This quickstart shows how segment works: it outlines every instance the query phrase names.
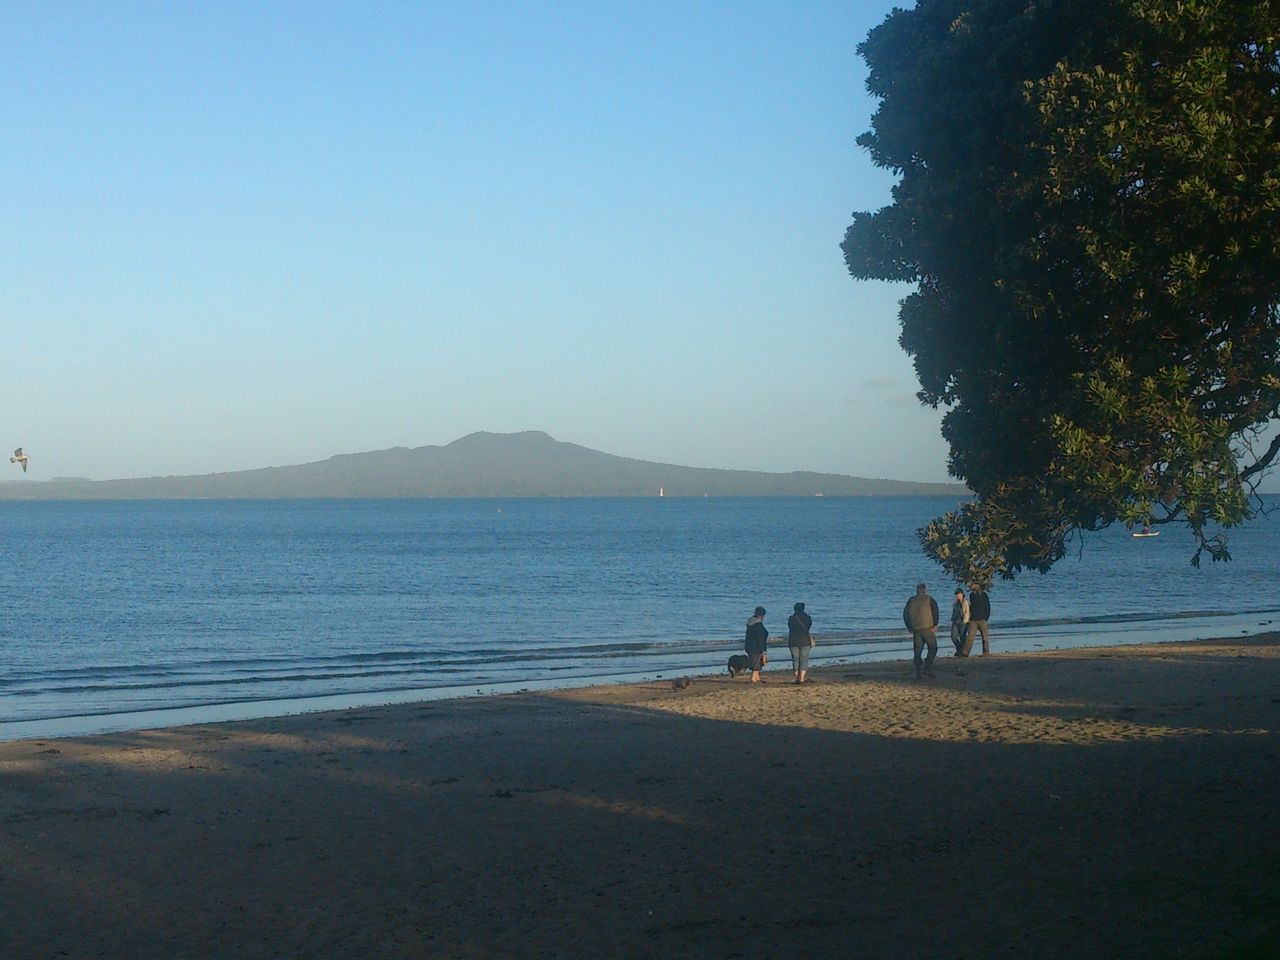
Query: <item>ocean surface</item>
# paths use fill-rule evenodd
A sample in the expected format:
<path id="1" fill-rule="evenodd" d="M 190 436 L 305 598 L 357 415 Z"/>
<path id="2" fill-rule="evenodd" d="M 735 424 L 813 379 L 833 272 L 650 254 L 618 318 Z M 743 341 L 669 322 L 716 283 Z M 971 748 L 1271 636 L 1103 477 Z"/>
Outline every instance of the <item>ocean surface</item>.
<path id="1" fill-rule="evenodd" d="M 756 604 L 766 605 L 771 633 L 783 632 L 794 601 L 805 601 L 819 640 L 814 664 L 910 656 L 900 610 L 917 581 L 927 581 L 947 620 L 954 583 L 921 554 L 914 530 L 955 503 L 931 498 L 654 499 L 283 501 L 0 502 L 6 544 L 0 572 L 0 739 L 95 732 L 473 693 L 715 673 L 740 646 L 745 622 Z M 1186 532 L 1166 529 L 1160 538 L 1134 540 L 1123 527 L 1094 534 L 1048 575 L 1028 574 L 992 590 L 993 650 L 1004 651 L 1238 635 L 1280 625 L 1280 514 L 1229 532 L 1232 562 L 1190 567 L 1192 544 Z M 772 666 L 787 671 L 785 642 L 780 642 Z"/>

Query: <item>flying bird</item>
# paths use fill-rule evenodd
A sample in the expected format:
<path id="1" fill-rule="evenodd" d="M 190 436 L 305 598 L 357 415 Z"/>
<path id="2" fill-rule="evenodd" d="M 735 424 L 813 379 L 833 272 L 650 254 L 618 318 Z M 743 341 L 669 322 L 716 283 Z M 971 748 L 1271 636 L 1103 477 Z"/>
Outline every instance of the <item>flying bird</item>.
<path id="1" fill-rule="evenodd" d="M 29 456 L 23 453 L 23 449 L 20 447 L 15 450 L 13 455 L 10 460 L 11 463 L 20 463 L 24 473 L 27 472 Z"/>

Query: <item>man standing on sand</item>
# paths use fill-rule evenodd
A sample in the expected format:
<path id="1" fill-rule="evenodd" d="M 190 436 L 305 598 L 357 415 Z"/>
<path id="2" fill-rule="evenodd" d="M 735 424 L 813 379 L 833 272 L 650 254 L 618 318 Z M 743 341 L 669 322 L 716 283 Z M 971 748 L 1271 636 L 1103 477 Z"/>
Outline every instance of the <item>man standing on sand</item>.
<path id="1" fill-rule="evenodd" d="M 982 640 L 982 656 L 986 656 L 990 653 L 989 646 L 989 629 L 988 622 L 990 615 L 990 602 L 988 594 L 981 586 L 974 584 L 971 588 L 969 601 L 970 611 L 970 616 L 964 648 L 961 655 L 967 657 L 971 652 L 976 634 L 980 632 Z"/>
<path id="2" fill-rule="evenodd" d="M 936 600 L 929 596 L 925 583 L 918 583 L 914 596 L 909 599 L 904 607 L 903 616 L 905 626 L 912 633 L 913 641 L 915 676 L 916 680 L 921 680 L 922 666 L 921 656 L 923 647 L 927 644 L 929 651 L 927 659 L 923 665 L 923 673 L 933 679 L 933 664 L 937 654 L 936 628 L 939 622 L 939 612 Z"/>
<path id="3" fill-rule="evenodd" d="M 763 622 L 766 611 L 764 607 L 757 606 L 752 617 L 747 621 L 745 639 L 745 650 L 750 662 L 750 667 L 752 671 L 751 682 L 755 683 L 762 682 L 760 673 L 767 661 L 767 647 L 768 633 Z"/>
<path id="4" fill-rule="evenodd" d="M 788 643 L 791 655 L 796 684 L 807 683 L 807 671 L 809 659 L 814 642 L 810 632 L 812 617 L 805 612 L 805 603 L 797 602 L 794 606 L 794 612 L 788 619 Z"/>

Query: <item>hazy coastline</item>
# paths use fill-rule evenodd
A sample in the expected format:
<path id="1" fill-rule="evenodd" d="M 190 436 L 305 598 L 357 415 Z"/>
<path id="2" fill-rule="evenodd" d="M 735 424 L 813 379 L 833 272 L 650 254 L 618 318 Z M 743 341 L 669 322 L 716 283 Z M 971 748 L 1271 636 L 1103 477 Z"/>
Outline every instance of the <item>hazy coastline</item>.
<path id="1" fill-rule="evenodd" d="M 554 439 L 539 430 L 513 434 L 473 433 L 449 444 L 340 455 L 314 463 L 202 475 L 102 480 L 10 479 L 0 483 L 0 500 L 427 498 L 541 497 L 868 496 L 968 496 L 964 485 L 863 478 L 803 471 L 780 473 L 681 466 L 620 457 Z"/>

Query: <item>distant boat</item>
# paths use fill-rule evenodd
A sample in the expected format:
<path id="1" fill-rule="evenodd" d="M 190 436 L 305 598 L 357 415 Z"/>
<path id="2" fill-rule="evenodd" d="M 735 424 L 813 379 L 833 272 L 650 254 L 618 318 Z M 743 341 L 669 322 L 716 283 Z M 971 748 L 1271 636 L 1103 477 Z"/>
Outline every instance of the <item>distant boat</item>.
<path id="1" fill-rule="evenodd" d="M 1134 532 L 1130 535 L 1134 538 L 1149 538 L 1158 537 L 1161 533 L 1158 531 L 1153 531 L 1145 528 L 1142 532 Z"/>
<path id="2" fill-rule="evenodd" d="M 660 497 L 664 497 L 664 488 L 660 486 L 658 496 Z"/>

